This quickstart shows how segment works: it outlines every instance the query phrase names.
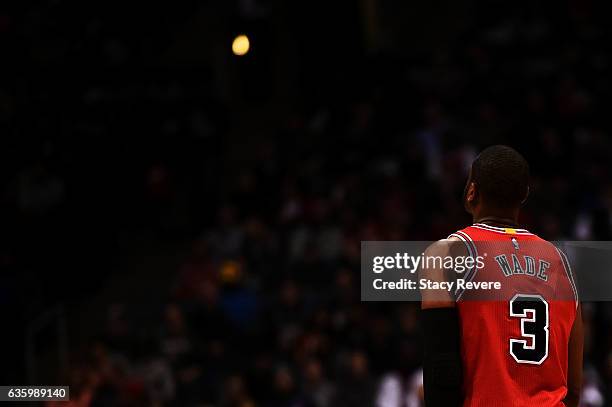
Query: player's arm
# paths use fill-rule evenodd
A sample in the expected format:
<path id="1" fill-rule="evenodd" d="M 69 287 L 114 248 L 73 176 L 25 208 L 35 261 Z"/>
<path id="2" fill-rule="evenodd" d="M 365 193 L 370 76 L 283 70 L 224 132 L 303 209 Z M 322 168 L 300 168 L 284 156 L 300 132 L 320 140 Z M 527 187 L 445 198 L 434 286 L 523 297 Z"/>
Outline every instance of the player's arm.
<path id="1" fill-rule="evenodd" d="M 583 325 L 580 305 L 578 305 L 577 312 L 570 335 L 568 353 L 568 384 L 567 382 L 568 391 L 563 403 L 568 407 L 578 407 L 580 398 L 582 383 L 583 359 L 583 344 L 584 340 L 583 331 Z"/>
<path id="2" fill-rule="evenodd" d="M 462 365 L 460 353 L 460 337 L 459 320 L 454 297 L 450 292 L 443 290 L 429 290 L 423 289 L 421 293 L 422 298 L 421 309 L 425 348 L 423 372 L 425 404 L 429 407 L 451 407 L 463 405 L 462 382 Z M 433 244 L 425 251 L 425 257 L 438 256 L 444 257 L 451 254 L 451 248 L 457 245 L 455 241 L 450 239 L 444 239 Z M 433 267 L 421 269 L 419 277 L 439 282 L 446 282 L 452 279 L 443 268 Z"/>

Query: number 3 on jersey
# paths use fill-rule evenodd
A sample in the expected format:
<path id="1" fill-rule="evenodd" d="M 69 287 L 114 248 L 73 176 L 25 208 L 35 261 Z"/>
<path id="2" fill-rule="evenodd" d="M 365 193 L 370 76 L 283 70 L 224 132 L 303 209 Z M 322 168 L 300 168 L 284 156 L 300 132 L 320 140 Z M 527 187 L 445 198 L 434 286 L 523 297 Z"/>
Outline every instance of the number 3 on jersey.
<path id="1" fill-rule="evenodd" d="M 542 296 L 529 294 L 517 294 L 509 301 L 509 309 L 510 317 L 520 319 L 521 339 L 513 338 L 509 339 L 509 351 L 511 355 L 517 363 L 532 364 L 538 365 L 542 364 L 548 355 L 549 339 L 549 306 Z"/>

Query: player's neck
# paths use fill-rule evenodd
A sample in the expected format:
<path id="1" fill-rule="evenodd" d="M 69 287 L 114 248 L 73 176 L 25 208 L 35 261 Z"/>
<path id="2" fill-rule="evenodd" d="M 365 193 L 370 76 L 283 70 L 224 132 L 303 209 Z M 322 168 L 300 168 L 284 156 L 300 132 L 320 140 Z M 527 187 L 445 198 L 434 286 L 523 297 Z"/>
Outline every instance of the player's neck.
<path id="1" fill-rule="evenodd" d="M 519 212 L 518 207 L 517 209 L 493 210 L 479 211 L 481 212 L 473 214 L 473 223 L 482 223 L 487 224 L 492 226 L 503 227 L 513 227 L 515 228 L 519 226 L 518 219 Z"/>

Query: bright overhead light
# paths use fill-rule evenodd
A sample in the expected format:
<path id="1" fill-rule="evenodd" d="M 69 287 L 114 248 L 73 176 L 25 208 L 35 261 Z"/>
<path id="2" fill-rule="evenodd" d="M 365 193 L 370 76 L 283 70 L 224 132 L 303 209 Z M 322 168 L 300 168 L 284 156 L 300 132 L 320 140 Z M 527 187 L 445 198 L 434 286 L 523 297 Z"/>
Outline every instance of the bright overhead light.
<path id="1" fill-rule="evenodd" d="M 232 44 L 232 51 L 234 55 L 241 56 L 245 55 L 249 50 L 250 48 L 250 43 L 249 39 L 246 35 L 242 34 L 235 37 Z"/>

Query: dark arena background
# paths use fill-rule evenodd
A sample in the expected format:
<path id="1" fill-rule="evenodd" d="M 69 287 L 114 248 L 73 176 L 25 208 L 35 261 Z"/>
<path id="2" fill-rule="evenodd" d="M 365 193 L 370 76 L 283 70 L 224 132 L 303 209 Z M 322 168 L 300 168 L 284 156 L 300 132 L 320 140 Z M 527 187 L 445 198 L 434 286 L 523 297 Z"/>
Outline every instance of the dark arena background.
<path id="1" fill-rule="evenodd" d="M 612 240 L 612 67 L 610 14 L 604 1 L 465 1 L 336 0 L 332 1 L 220 0 L 157 2 L 9 1 L 0 4 L 0 180 L 0 311 L 2 327 L 2 385 L 69 385 L 71 402 L 44 405 L 94 406 L 325 407 L 337 406 L 422 407 L 422 341 L 417 303 L 368 303 L 360 301 L 359 261 L 361 240 L 437 240 L 472 222 L 460 201 L 470 162 L 484 146 L 502 143 L 516 148 L 528 159 L 532 172 L 531 195 L 521 216 L 523 226 L 547 239 Z M 603 303 L 584 303 L 585 355 L 582 407 L 612 405 L 612 306 Z"/>

